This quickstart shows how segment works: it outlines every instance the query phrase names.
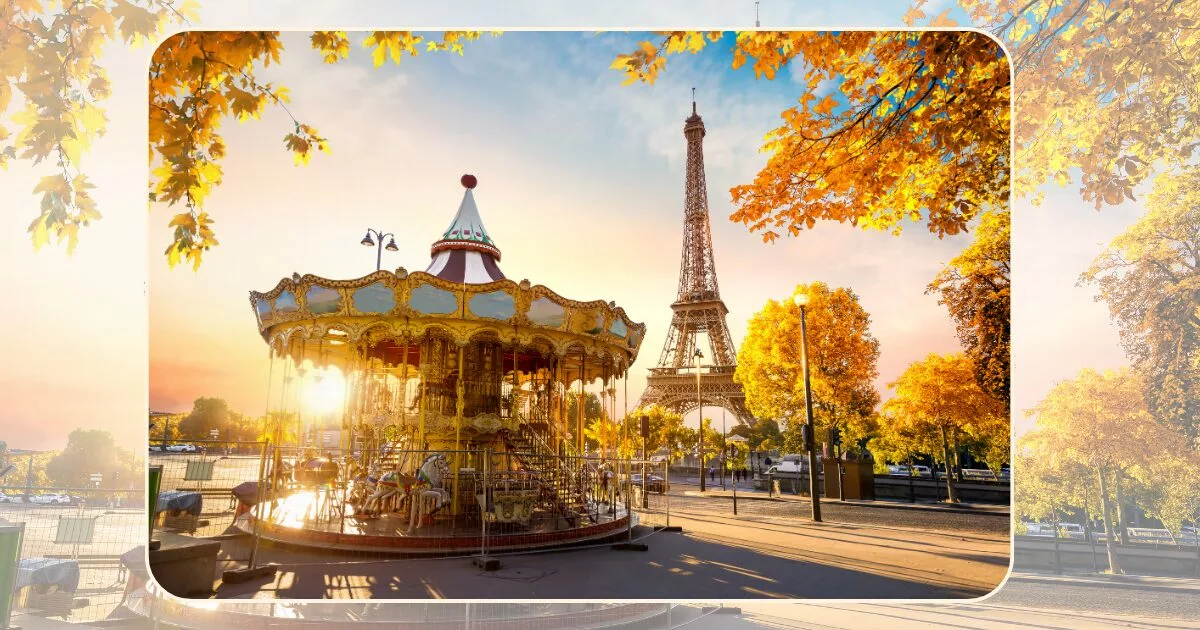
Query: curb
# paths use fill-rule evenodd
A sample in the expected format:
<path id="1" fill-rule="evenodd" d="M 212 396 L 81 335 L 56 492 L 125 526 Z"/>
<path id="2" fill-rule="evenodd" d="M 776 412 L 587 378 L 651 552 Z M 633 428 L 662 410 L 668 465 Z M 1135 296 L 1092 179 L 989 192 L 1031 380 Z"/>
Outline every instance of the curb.
<path id="1" fill-rule="evenodd" d="M 919 511 L 992 516 L 1007 518 L 1011 518 L 1011 511 L 998 511 L 961 507 L 948 507 L 930 505 L 899 503 L 885 501 L 871 502 L 853 500 L 844 502 L 834 499 L 822 497 L 821 504 L 838 504 L 859 507 L 884 509 L 914 510 Z M 810 503 L 806 497 L 788 498 L 747 495 L 738 494 L 738 501 L 747 500 L 778 502 L 787 502 Z M 698 491 L 685 491 L 683 496 L 702 498 L 706 497 L 732 499 L 732 494 L 707 492 L 703 495 Z"/>
<path id="2" fill-rule="evenodd" d="M 1158 584 L 1148 580 L 1154 580 L 1154 576 L 1110 576 L 1091 574 L 1066 574 L 1062 575 L 1037 573 L 1025 573 L 1019 574 L 1015 573 L 1009 576 L 1008 581 L 1032 583 L 1055 583 L 1087 587 L 1101 587 L 1145 591 L 1149 590 L 1183 594 L 1200 595 L 1200 580 L 1195 580 L 1195 586 L 1181 586 Z M 1183 581 L 1189 578 L 1165 578 Z"/>

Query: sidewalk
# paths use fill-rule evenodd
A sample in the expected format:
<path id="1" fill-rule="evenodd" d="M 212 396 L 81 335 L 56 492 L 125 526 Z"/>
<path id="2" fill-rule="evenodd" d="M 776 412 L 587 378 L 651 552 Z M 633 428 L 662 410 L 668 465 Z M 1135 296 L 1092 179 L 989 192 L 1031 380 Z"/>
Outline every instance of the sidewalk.
<path id="1" fill-rule="evenodd" d="M 960 502 L 956 504 L 925 501 L 912 502 L 889 499 L 878 499 L 873 501 L 859 500 L 850 500 L 840 501 L 835 498 L 822 497 L 822 503 L 837 503 L 872 508 L 895 509 L 934 510 L 950 513 L 979 514 L 987 514 L 999 516 L 1010 516 L 1010 505 Z M 785 492 L 771 496 L 767 491 L 744 488 L 739 481 L 737 492 L 738 500 L 787 501 L 809 502 L 808 496 Z M 721 490 L 719 480 L 715 488 L 710 484 L 702 495 L 698 488 L 699 482 L 697 478 L 689 478 L 682 481 L 674 482 L 680 485 L 696 486 L 695 490 L 684 490 L 682 495 L 692 497 L 720 497 L 731 498 L 733 494 L 732 485 L 727 481 L 725 490 Z"/>
<path id="2" fill-rule="evenodd" d="M 1048 586 L 1069 584 L 1076 585 L 1091 583 L 1111 587 L 1122 587 L 1139 590 L 1151 590 L 1200 595 L 1200 579 L 1194 578 L 1168 577 L 1129 575 L 1118 575 L 1099 573 L 1076 573 L 1066 572 L 1061 575 L 1053 573 L 1026 571 L 1018 572 L 1014 571 L 1008 580 L 1043 583 Z"/>

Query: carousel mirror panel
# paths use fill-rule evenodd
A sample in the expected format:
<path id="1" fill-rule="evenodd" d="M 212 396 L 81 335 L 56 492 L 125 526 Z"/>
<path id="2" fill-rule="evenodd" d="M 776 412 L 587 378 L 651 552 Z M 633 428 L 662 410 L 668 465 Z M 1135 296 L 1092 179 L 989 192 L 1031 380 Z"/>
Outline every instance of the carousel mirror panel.
<path id="1" fill-rule="evenodd" d="M 617 316 L 612 323 L 609 329 L 610 333 L 618 337 L 624 338 L 628 331 L 624 321 Z"/>
<path id="2" fill-rule="evenodd" d="M 437 288 L 427 283 L 424 283 L 412 290 L 409 303 L 414 310 L 427 314 L 447 314 L 454 313 L 458 308 L 458 303 L 454 294 L 449 291 Z"/>
<path id="3" fill-rule="evenodd" d="M 310 313 L 316 315 L 337 313 L 341 308 L 341 295 L 337 290 L 330 288 L 317 285 L 313 285 L 305 294 L 306 304 Z"/>
<path id="4" fill-rule="evenodd" d="M 260 322 L 264 321 L 270 316 L 271 310 L 271 305 L 269 301 L 265 300 L 258 300 L 255 305 L 256 311 Z"/>
<path id="5" fill-rule="evenodd" d="M 277 313 L 293 313 L 298 311 L 298 304 L 295 296 L 290 290 L 285 290 L 276 298 L 274 308 Z"/>
<path id="6" fill-rule="evenodd" d="M 600 333 L 604 328 L 604 317 L 603 313 L 595 313 L 593 319 L 593 323 L 590 328 L 586 328 L 584 332 L 594 335 Z"/>
<path id="7" fill-rule="evenodd" d="M 389 312 L 395 307 L 396 303 L 394 291 L 389 287 L 380 282 L 377 282 L 355 290 L 352 295 L 352 302 L 356 310 L 362 313 L 369 313 L 376 314 Z"/>
<path id="8" fill-rule="evenodd" d="M 507 320 L 515 314 L 515 302 L 513 296 L 503 291 L 476 294 L 469 300 L 469 308 L 472 314 L 480 317 L 501 320 Z"/>
<path id="9" fill-rule="evenodd" d="M 532 301 L 526 315 L 531 322 L 537 325 L 549 327 L 561 327 L 566 320 L 566 309 L 546 297 L 542 297 Z"/>

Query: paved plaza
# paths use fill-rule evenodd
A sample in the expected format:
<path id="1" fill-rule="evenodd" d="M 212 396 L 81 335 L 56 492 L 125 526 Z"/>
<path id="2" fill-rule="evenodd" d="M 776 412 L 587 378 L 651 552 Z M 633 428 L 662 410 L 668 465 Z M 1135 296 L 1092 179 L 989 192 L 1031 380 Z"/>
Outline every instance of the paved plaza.
<path id="1" fill-rule="evenodd" d="M 671 497 L 680 504 L 672 508 L 671 524 L 681 526 L 684 531 L 650 533 L 649 528 L 638 528 L 633 535 L 649 546 L 646 552 L 614 550 L 607 545 L 578 550 L 502 556 L 500 571 L 482 572 L 467 558 L 413 559 L 377 559 L 266 547 L 259 551 L 263 561 L 280 563 L 281 569 L 273 580 L 219 585 L 217 598 L 239 598 L 538 599 L 624 599 L 861 598 L 976 598 L 991 592 L 1003 579 L 1010 561 L 1006 516 L 981 516 L 983 525 L 956 531 L 924 531 L 907 527 L 829 521 L 818 524 L 793 516 L 725 513 L 715 508 L 725 504 L 722 498 Z M 872 518 L 899 510 L 841 507 Z M 246 557 L 243 543 L 226 543 L 229 557 Z M 930 509 L 915 513 L 933 519 L 947 516 Z M 1004 533 L 987 530 L 1000 528 L 988 521 L 1003 522 Z M 777 502 L 785 507 L 800 504 Z"/>

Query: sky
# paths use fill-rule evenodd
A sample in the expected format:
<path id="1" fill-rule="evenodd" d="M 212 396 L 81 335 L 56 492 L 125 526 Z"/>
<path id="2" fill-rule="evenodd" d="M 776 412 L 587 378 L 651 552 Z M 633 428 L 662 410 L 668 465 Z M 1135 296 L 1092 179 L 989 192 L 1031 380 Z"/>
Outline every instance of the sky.
<path id="1" fill-rule="evenodd" d="M 169 209 L 145 210 L 145 68 L 150 50 L 112 46 L 105 55 L 115 95 L 107 103 L 109 130 L 83 162 L 104 219 L 85 231 L 73 257 L 52 246 L 34 254 L 24 230 L 37 211 L 32 189 L 47 167 L 16 163 L 0 175 L 0 198 L 6 199 L 0 231 L 0 262 L 10 295 L 0 376 L 0 435 L 14 448 L 61 449 L 73 427 L 104 428 L 132 448 L 145 441 L 145 409 L 186 410 L 197 395 L 223 396 L 240 412 L 258 414 L 266 407 L 266 354 L 246 297 L 295 272 L 350 279 L 372 271 L 374 253 L 357 244 L 367 226 L 395 233 L 400 252 L 385 253 L 384 266 L 424 269 L 429 247 L 451 220 L 462 194 L 458 179 L 465 171 L 479 176 L 476 200 L 489 231 L 504 253 L 502 269 L 513 279 L 545 284 L 568 298 L 614 300 L 649 329 L 629 385 L 635 399 L 661 349 L 678 278 L 684 188 L 682 127 L 693 87 L 708 130 L 705 148 L 716 263 L 734 342 L 740 345 L 747 319 L 769 299 L 787 297 L 797 282 L 820 280 L 857 291 L 882 347 L 880 385 L 917 358 L 957 349 L 949 319 L 923 286 L 967 241 L 934 239 L 911 225 L 900 239 L 830 224 L 771 245 L 729 221 L 729 187 L 748 180 L 766 158 L 756 151 L 762 136 L 799 93 L 788 76 L 769 84 L 731 73 L 718 54 L 674 58 L 658 84 L 620 87 L 620 73 L 606 69 L 613 54 L 631 50 L 625 35 L 594 35 L 593 28 L 750 26 L 753 3 L 716 2 L 606 3 L 583 7 L 547 2 L 460 2 L 450 6 L 360 2 L 345 6 L 308 2 L 201 2 L 202 28 L 405 26 L 455 27 L 568 26 L 590 30 L 569 34 L 512 34 L 471 43 L 463 57 L 424 54 L 399 66 L 372 69 L 360 48 L 344 63 L 326 67 L 302 41 L 289 41 L 282 66 L 264 74 L 292 89 L 294 113 L 330 138 L 333 152 L 297 169 L 281 143 L 291 121 L 274 112 L 251 124 L 226 123 L 225 182 L 207 201 L 222 245 L 208 254 L 200 272 L 165 266 Z M 1136 202 L 1096 213 L 1071 189 L 1053 188 L 1042 208 L 1014 205 L 1013 406 L 1016 413 L 1033 405 L 1056 382 L 1086 366 L 1102 368 L 1124 364 L 1115 329 L 1091 288 L 1075 286 L 1079 272 L 1142 211 Z M 763 27 L 899 26 L 904 3 L 877 3 L 845 8 L 763 2 Z"/>

